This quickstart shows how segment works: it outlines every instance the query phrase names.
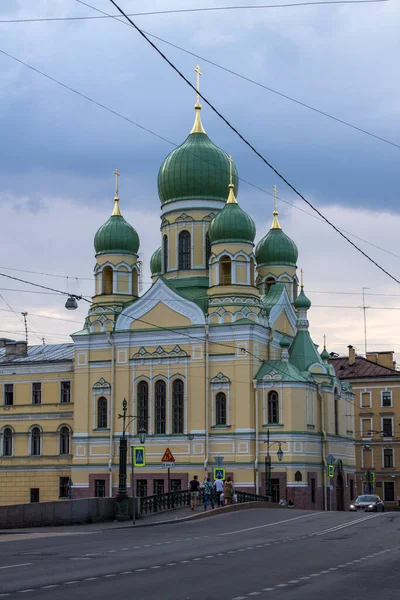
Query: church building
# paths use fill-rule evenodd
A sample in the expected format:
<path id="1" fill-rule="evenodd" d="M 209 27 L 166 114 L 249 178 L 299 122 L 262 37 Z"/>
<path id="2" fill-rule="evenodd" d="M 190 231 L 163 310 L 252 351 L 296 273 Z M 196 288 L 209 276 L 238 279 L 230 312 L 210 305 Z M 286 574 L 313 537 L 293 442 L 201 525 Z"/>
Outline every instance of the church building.
<path id="1" fill-rule="evenodd" d="M 168 446 L 176 459 L 171 476 L 171 489 L 185 489 L 193 475 L 212 477 L 218 462 L 233 479 L 237 489 L 265 495 L 267 488 L 276 502 L 283 495 L 299 508 L 346 509 L 354 490 L 355 457 L 353 393 L 349 384 L 337 378 L 326 348 L 320 353 L 310 336 L 308 314 L 312 306 L 298 272 L 298 251 L 295 243 L 283 232 L 275 205 L 271 226 L 255 247 L 256 227 L 238 193 L 238 172 L 232 159 L 209 138 L 202 124 L 199 97 L 196 102 L 194 125 L 185 141 L 165 158 L 158 173 L 158 192 L 161 204 L 159 246 L 151 258 L 152 286 L 141 296 L 139 291 L 140 265 L 138 254 L 144 230 L 137 230 L 123 218 L 124 201 L 119 198 L 118 181 L 112 214 L 95 235 L 94 294 L 83 329 L 71 335 L 73 343 L 27 347 L 26 343 L 0 339 L 0 504 L 116 495 L 118 484 L 119 441 L 122 435 L 122 401 L 128 400 L 128 428 L 128 446 L 139 446 L 138 427 L 146 427 L 146 467 L 136 468 L 135 494 L 143 496 L 167 492 L 167 477 L 160 460 Z M 267 483 L 265 466 L 268 455 L 272 464 Z"/>

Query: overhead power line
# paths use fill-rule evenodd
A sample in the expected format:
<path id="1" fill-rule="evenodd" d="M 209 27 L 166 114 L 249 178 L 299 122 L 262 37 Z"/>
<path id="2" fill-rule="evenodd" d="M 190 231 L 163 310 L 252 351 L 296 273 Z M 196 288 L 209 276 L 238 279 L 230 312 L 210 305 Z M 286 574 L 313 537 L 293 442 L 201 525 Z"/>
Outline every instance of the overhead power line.
<path id="1" fill-rule="evenodd" d="M 135 29 L 147 42 L 195 93 L 199 95 L 203 100 L 219 117 L 252 151 L 257 156 L 298 196 L 344 239 L 369 261 L 373 264 L 380 270 L 397 283 L 400 284 L 400 281 L 353 242 L 319 210 L 308 200 L 289 182 L 287 178 L 280 173 L 239 131 L 236 127 L 232 125 L 216 107 L 202 94 L 198 90 L 152 41 L 146 35 L 124 12 L 117 4 L 114 0 L 109 0 L 115 7 L 132 25 Z"/>
<path id="2" fill-rule="evenodd" d="M 321 0 L 317 1 L 311 1 L 292 3 L 266 5 L 262 5 L 210 7 L 205 7 L 186 9 L 177 9 L 135 13 L 128 13 L 128 16 L 135 17 L 163 15 L 185 13 L 212 12 L 222 11 L 245 10 L 270 9 L 289 8 L 309 6 L 328 5 L 342 5 L 367 4 L 388 2 L 390 0 Z M 102 16 L 86 16 L 30 18 L 22 19 L 6 19 L 0 20 L 0 23 L 17 23 L 75 21 L 93 20 L 113 18 L 119 15 L 106 15 Z M 80 3 L 85 5 L 84 1 Z"/>
<path id="3" fill-rule="evenodd" d="M 187 54 L 235 76 L 268 91 L 308 109 L 333 120 L 366 135 L 400 149 L 400 145 L 381 136 L 380 136 L 324 111 L 276 90 L 270 87 L 233 70 L 223 66 L 202 56 L 186 49 L 165 39 L 144 30 L 143 31 L 145 34 Z M 76 1 L 93 10 L 102 14 L 103 17 L 112 18 L 126 26 L 131 27 L 130 23 L 108 13 L 81 0 Z"/>
<path id="4" fill-rule="evenodd" d="M 0 53 L 28 68 L 38 74 L 46 78 L 81 97 L 91 103 L 101 108 L 122 119 L 171 145 L 177 148 L 178 144 L 145 127 L 126 116 L 99 102 L 55 78 L 47 74 L 33 66 L 6 52 L 0 49 Z M 400 256 L 382 247 L 360 237 L 344 229 L 339 229 L 343 232 L 365 243 L 397 258 L 400 258 Z M 323 222 L 325 220 L 311 213 L 279 196 L 276 198 L 291 207 L 313 218 Z M 272 197 L 272 193 L 239 176 L 240 181 L 250 186 L 259 191 Z M 204 157 L 198 157 L 204 161 Z M 74 278 L 77 279 L 87 279 L 85 278 Z M 116 19 L 120 22 L 126 24 L 122 21 Z M 34 271 L 24 271 L 34 273 Z M 127 22 L 126 25 L 130 26 Z"/>

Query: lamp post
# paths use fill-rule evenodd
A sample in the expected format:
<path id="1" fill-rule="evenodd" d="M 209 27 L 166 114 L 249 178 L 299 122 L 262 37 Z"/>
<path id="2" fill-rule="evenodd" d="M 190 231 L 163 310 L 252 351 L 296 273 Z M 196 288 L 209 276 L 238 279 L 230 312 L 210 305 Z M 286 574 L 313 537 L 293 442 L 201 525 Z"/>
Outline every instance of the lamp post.
<path id="1" fill-rule="evenodd" d="M 124 521 L 129 519 L 129 512 L 128 508 L 129 502 L 127 492 L 127 442 L 126 429 L 134 420 L 140 418 L 137 416 L 133 416 L 127 415 L 127 402 L 124 398 L 122 405 L 123 410 L 122 414 L 118 414 L 118 419 L 123 418 L 123 428 L 119 449 L 119 485 L 116 500 L 117 504 L 116 519 L 119 521 Z M 144 444 L 147 432 L 143 423 L 142 423 L 138 431 L 139 438 L 141 443 Z M 134 482 L 132 480 L 132 485 L 133 489 L 132 494 L 132 509 L 135 514 Z M 130 419 L 128 423 L 126 423 L 126 419 Z"/>
<path id="2" fill-rule="evenodd" d="M 270 443 L 270 431 L 268 428 L 267 433 L 267 440 L 263 442 L 267 444 L 267 453 L 265 459 L 265 480 L 266 496 L 270 499 L 272 495 L 271 466 L 271 456 L 269 450 L 274 444 L 278 444 L 279 448 L 277 452 L 277 457 L 280 463 L 283 458 L 283 452 L 281 448 L 282 442 L 277 441 Z"/>

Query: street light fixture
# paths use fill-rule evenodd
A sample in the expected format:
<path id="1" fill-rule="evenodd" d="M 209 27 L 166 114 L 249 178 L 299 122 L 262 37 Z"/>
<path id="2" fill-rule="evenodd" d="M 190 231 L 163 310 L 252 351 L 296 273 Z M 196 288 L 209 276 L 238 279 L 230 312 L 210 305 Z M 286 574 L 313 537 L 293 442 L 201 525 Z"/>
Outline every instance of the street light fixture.
<path id="1" fill-rule="evenodd" d="M 265 459 L 265 480 L 266 496 L 271 500 L 272 493 L 271 470 L 272 470 L 271 461 L 271 456 L 269 450 L 274 444 L 278 444 L 278 448 L 277 455 L 278 461 L 281 462 L 284 454 L 282 450 L 281 446 L 283 442 L 279 441 L 275 441 L 270 444 L 270 431 L 268 428 L 267 433 L 267 440 L 263 442 L 267 444 L 267 453 Z"/>
<path id="2" fill-rule="evenodd" d="M 127 493 L 127 441 L 126 430 L 132 422 L 141 417 L 127 415 L 127 402 L 124 398 L 122 405 L 123 409 L 123 413 L 118 415 L 118 419 L 123 418 L 123 430 L 119 448 L 119 485 L 116 500 L 117 504 L 116 519 L 119 521 L 124 521 L 129 519 L 129 511 L 128 509 L 129 501 Z M 147 431 L 142 422 L 137 432 L 141 444 L 145 443 Z M 132 498 L 132 510 L 135 511 L 134 491 L 133 489 Z M 126 419 L 130 419 L 128 423 L 126 423 Z"/>

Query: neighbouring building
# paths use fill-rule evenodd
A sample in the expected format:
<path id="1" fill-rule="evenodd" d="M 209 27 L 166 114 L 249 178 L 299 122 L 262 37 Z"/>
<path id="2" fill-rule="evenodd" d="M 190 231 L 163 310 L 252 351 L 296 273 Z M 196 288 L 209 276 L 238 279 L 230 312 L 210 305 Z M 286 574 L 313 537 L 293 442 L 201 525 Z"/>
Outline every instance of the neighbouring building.
<path id="1" fill-rule="evenodd" d="M 238 173 L 229 156 L 205 134 L 197 102 L 193 129 L 183 144 L 168 154 L 158 173 L 158 192 L 161 203 L 161 244 L 151 257 L 152 286 L 140 297 L 139 233 L 122 217 L 117 187 L 112 215 L 95 235 L 94 295 L 82 330 L 71 335 L 73 343 L 26 347 L 25 343 L 6 340 L 0 341 L 0 503 L 6 504 L 71 497 L 75 498 L 116 495 L 118 484 L 118 457 L 123 399 L 127 398 L 130 415 L 139 417 L 128 425 L 129 445 L 138 445 L 137 427 L 145 423 L 147 465 L 136 472 L 136 495 L 167 492 L 167 477 L 159 462 L 167 446 L 177 459 L 171 481 L 173 489 L 186 489 L 189 476 L 211 474 L 217 457 L 224 456 L 223 466 L 233 477 L 237 488 L 265 494 L 265 462 L 268 431 L 272 461 L 272 493 L 276 502 L 283 494 L 303 508 L 325 508 L 331 495 L 333 509 L 347 507 L 354 484 L 355 460 L 353 393 L 349 384 L 337 378 L 325 347 L 320 355 L 309 333 L 308 313 L 311 304 L 297 275 L 298 248 L 281 228 L 275 206 L 272 225 L 255 247 L 256 228 L 253 220 L 238 203 Z M 329 488 L 327 458 L 335 456 L 333 488 Z M 280 463 L 276 455 L 280 443 L 284 456 Z"/>
<path id="2" fill-rule="evenodd" d="M 367 352 L 366 357 L 357 355 L 354 346 L 349 346 L 349 356 L 330 358 L 330 364 L 334 366 L 337 376 L 344 382 L 350 383 L 355 394 L 356 460 L 356 494 L 366 493 L 370 490 L 378 495 L 390 506 L 400 502 L 400 487 L 398 481 L 400 474 L 400 373 L 396 368 L 392 351 Z M 374 477 L 366 477 L 368 470 Z"/>

